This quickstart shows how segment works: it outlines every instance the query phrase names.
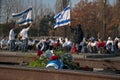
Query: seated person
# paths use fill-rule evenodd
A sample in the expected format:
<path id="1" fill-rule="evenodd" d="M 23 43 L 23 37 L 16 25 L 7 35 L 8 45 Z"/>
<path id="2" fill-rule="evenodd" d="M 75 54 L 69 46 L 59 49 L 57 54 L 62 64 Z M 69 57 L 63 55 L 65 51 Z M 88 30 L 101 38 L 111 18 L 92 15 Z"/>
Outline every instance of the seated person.
<path id="1" fill-rule="evenodd" d="M 84 37 L 83 40 L 80 44 L 79 46 L 81 46 L 81 52 L 83 53 L 87 53 L 88 52 L 87 45 L 88 43 L 86 39 Z"/>
<path id="2" fill-rule="evenodd" d="M 97 45 L 98 53 L 105 53 L 106 45 L 106 44 L 102 39 L 98 39 Z"/>
<path id="3" fill-rule="evenodd" d="M 106 47 L 107 53 L 114 53 L 114 45 L 113 41 L 111 37 L 108 37 L 108 39 L 106 43 Z"/>
<path id="4" fill-rule="evenodd" d="M 2 49 L 8 49 L 8 39 L 6 37 L 5 35 L 1 41 L 1 46 L 0 44 L 1 48 Z"/>

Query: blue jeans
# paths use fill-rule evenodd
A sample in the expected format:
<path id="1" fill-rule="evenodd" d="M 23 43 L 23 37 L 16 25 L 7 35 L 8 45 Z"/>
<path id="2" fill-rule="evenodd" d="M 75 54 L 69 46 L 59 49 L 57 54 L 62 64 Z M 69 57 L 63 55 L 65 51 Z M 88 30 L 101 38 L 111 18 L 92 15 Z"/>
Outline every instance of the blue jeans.
<path id="1" fill-rule="evenodd" d="M 22 50 L 23 52 L 27 52 L 28 48 L 28 38 L 27 38 L 23 40 Z"/>
<path id="2" fill-rule="evenodd" d="M 15 51 L 15 40 L 10 40 L 10 51 Z"/>

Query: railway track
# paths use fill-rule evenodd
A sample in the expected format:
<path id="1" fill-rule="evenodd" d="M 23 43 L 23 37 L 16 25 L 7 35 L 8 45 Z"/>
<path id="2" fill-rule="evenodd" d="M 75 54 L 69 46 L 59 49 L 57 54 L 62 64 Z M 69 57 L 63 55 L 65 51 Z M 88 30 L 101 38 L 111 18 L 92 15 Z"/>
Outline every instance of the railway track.
<path id="1" fill-rule="evenodd" d="M 24 53 L 26 54 L 16 53 L 4 53 L 3 51 L 2 55 L 0 52 L 0 72 L 1 70 L 0 75 L 0 80 L 51 80 L 49 79 L 56 80 L 120 80 L 120 74 L 112 73 L 113 72 L 108 73 L 104 72 L 81 71 L 81 70 L 76 71 L 70 70 L 54 70 L 39 68 L 32 68 L 23 66 L 19 66 L 22 65 L 25 63 L 30 63 L 28 62 L 32 61 L 33 57 L 35 57 L 35 55 L 34 54 L 30 54 Z M 79 63 L 80 66 L 82 67 L 87 66 L 92 68 L 96 68 L 109 69 L 116 70 L 120 71 L 120 61 L 119 57 L 118 59 L 103 59 L 105 58 L 99 59 L 101 58 L 97 59 L 93 58 L 92 59 L 88 58 L 81 58 L 78 56 L 74 56 L 74 62 Z M 7 64 L 9 63 L 20 64 L 20 65 L 3 65 L 3 63 L 7 63 Z"/>
<path id="2" fill-rule="evenodd" d="M 74 56 L 74 62 L 78 63 L 81 67 L 87 66 L 91 68 L 98 68 L 107 69 L 120 70 L 120 58 L 113 59 L 109 58 L 105 59 L 107 58 L 81 58 L 77 56 L 78 57 Z M 5 63 L 18 63 L 22 65 L 24 63 L 30 63 L 28 62 L 32 61 L 33 57 L 35 57 L 35 55 L 28 54 L 24 55 L 26 54 L 22 55 L 24 54 L 11 54 L 13 55 L 9 54 L 0 54 L 0 62 Z"/>
<path id="3" fill-rule="evenodd" d="M 38 68 L 34 68 L 19 66 L 12 66 L 0 65 L 0 80 L 51 80 L 49 79 L 56 80 L 120 80 L 120 75 L 118 74 L 114 74 L 110 73 L 112 74 L 100 73 L 92 72 L 84 71 L 80 71 L 66 70 L 62 70 L 48 69 Z"/>
<path id="4" fill-rule="evenodd" d="M 115 59 L 117 60 L 111 59 L 88 59 L 78 58 L 74 58 L 74 62 L 79 63 L 79 64 L 81 67 L 88 66 L 92 68 L 96 68 L 109 69 L 116 70 L 120 70 L 120 59 Z"/>

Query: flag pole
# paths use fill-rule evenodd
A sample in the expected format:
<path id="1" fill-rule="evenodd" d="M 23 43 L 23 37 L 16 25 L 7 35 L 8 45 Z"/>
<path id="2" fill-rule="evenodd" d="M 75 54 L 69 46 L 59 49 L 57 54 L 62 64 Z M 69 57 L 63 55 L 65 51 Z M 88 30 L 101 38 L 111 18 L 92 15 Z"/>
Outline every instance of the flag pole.
<path id="1" fill-rule="evenodd" d="M 68 5 L 68 1 L 67 0 L 63 0 L 65 1 L 61 3 L 64 4 L 61 6 L 65 8 L 61 11 L 61 12 L 54 16 L 54 18 L 56 21 L 54 28 L 61 27 L 62 26 L 64 30 L 63 31 L 63 37 L 66 37 L 67 35 L 67 30 L 66 32 L 67 26 L 68 25 L 69 25 L 71 20 L 70 19 L 70 5 Z"/>
<path id="2" fill-rule="evenodd" d="M 69 5 L 71 0 L 67 0 L 66 4 L 65 5 L 63 1 L 65 0 L 62 0 L 62 5 L 63 9 L 68 5 Z M 68 25 L 65 25 L 64 28 L 64 38 L 67 37 L 67 29 L 66 29 Z"/>

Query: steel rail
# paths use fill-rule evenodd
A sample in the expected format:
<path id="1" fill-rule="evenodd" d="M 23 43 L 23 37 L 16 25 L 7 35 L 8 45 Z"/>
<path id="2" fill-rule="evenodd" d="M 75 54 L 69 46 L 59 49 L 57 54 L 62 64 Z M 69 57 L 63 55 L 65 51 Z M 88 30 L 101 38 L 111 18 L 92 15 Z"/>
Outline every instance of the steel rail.
<path id="1" fill-rule="evenodd" d="M 116 59 L 104 59 L 106 58 L 102 59 L 104 58 L 97 59 L 93 58 L 95 59 L 91 58 L 92 59 L 88 58 L 84 58 L 74 57 L 74 62 L 78 63 L 81 67 L 87 66 L 93 68 L 100 68 L 107 69 L 120 70 L 120 58 Z M 24 55 L 20 54 L 22 55 L 0 55 L 0 62 L 6 62 L 17 63 L 21 64 L 24 63 L 28 63 L 34 59 L 32 58 L 36 56 L 35 55 L 33 56 L 28 56 Z"/>
<path id="2" fill-rule="evenodd" d="M 99 73 L 93 72 L 81 71 L 65 70 L 60 70 L 50 69 L 34 68 L 26 67 L 16 66 L 12 66 L 0 65 L 0 80 L 120 80 L 120 76 L 118 73 L 117 75 L 113 74 Z"/>

